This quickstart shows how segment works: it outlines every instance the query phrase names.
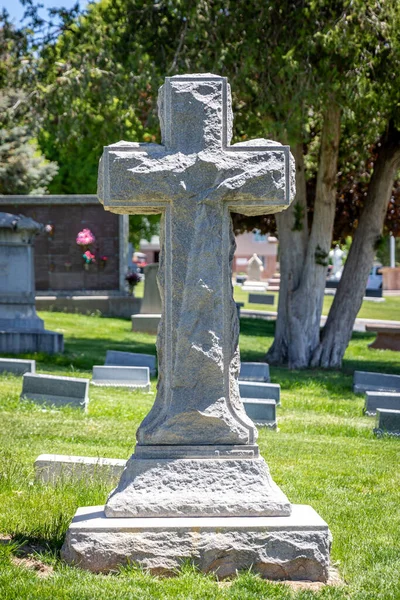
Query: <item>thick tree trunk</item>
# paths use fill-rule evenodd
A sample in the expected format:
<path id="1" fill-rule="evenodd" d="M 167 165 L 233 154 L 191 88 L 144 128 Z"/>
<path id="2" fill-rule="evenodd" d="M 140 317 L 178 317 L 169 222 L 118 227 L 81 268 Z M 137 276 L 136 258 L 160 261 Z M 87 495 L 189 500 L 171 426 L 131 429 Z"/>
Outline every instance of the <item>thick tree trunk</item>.
<path id="1" fill-rule="evenodd" d="M 311 365 L 333 368 L 340 368 L 345 351 L 350 340 L 355 319 L 362 303 L 370 270 L 372 265 L 376 249 L 376 245 L 382 233 L 384 221 L 395 178 L 400 166 L 400 133 L 391 122 L 386 133 L 382 138 L 378 156 L 368 190 L 366 201 L 349 253 L 337 291 L 326 323 L 321 336 L 321 341 L 314 353 Z"/>
<path id="2" fill-rule="evenodd" d="M 320 322 L 324 294 L 328 256 L 331 243 L 335 211 L 336 193 L 336 183 L 340 128 L 340 108 L 331 100 L 324 116 L 312 229 L 308 237 L 306 211 L 304 215 L 302 232 L 296 231 L 299 212 L 298 203 L 303 209 L 306 205 L 304 167 L 299 147 L 295 148 L 297 171 L 297 184 L 300 184 L 294 205 L 287 211 L 277 217 L 280 247 L 281 284 L 275 340 L 265 359 L 272 364 L 288 364 L 289 368 L 304 368 L 308 366 L 320 339 Z"/>

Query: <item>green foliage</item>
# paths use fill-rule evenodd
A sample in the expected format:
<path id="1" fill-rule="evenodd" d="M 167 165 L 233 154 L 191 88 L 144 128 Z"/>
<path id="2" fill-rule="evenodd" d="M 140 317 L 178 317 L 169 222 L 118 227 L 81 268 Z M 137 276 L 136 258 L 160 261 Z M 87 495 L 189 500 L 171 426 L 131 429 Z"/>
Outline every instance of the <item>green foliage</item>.
<path id="1" fill-rule="evenodd" d="M 12 107 L 18 102 L 18 95 L 9 91 L 5 92 L 0 90 L 0 194 L 45 194 L 48 190 L 48 185 L 56 174 L 58 169 L 57 164 L 49 161 L 44 158 L 39 149 L 36 141 L 33 137 L 26 119 L 21 124 L 15 123 Z"/>
<path id="2" fill-rule="evenodd" d="M 298 202 L 296 202 L 294 206 L 294 223 L 292 229 L 292 231 L 302 231 L 304 227 L 304 221 L 305 211 L 302 205 Z"/>
<path id="3" fill-rule="evenodd" d="M 159 235 L 160 215 L 148 215 L 144 216 L 140 215 L 129 215 L 129 240 L 133 245 L 133 247 L 138 251 L 140 240 L 144 239 L 150 241 L 153 235 Z"/>
<path id="4" fill-rule="evenodd" d="M 328 259 L 329 253 L 324 250 L 318 245 L 317 246 L 315 252 L 315 260 L 316 264 L 326 267 L 330 264 Z"/>

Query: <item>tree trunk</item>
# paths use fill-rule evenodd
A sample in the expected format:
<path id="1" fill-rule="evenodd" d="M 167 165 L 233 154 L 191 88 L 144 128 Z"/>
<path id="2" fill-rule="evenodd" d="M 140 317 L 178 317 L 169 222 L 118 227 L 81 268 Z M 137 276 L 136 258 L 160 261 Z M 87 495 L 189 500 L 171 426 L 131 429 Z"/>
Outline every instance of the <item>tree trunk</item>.
<path id="1" fill-rule="evenodd" d="M 319 366 L 329 368 L 340 368 L 344 354 L 351 337 L 354 323 L 362 303 L 370 270 L 373 262 L 377 243 L 380 239 L 387 209 L 397 172 L 400 167 L 400 131 L 396 129 L 393 123 L 389 123 L 387 131 L 382 137 L 378 155 L 368 189 L 366 201 L 349 253 L 329 315 L 321 336 L 321 341 L 314 353 L 311 366 Z"/>
<path id="2" fill-rule="evenodd" d="M 320 339 L 320 322 L 324 293 L 329 250 L 331 245 L 336 199 L 336 183 L 340 128 L 340 109 L 335 102 L 331 101 L 324 115 L 315 200 L 313 222 L 310 234 L 308 236 L 306 215 L 304 215 L 303 228 L 300 232 L 296 230 L 299 212 L 299 207 L 306 208 L 304 165 L 299 146 L 295 148 L 298 190 L 294 204 L 288 211 L 277 216 L 280 251 L 281 282 L 275 340 L 265 359 L 272 364 L 288 364 L 289 368 L 304 368 L 308 366 Z"/>

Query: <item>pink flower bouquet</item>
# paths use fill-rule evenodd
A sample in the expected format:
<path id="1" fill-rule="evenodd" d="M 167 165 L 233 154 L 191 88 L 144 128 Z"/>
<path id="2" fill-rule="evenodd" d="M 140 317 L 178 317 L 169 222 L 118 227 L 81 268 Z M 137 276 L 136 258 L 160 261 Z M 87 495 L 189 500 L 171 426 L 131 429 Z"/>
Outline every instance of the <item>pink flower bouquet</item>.
<path id="1" fill-rule="evenodd" d="M 81 231 L 78 234 L 76 239 L 76 243 L 81 246 L 87 246 L 94 243 L 95 241 L 95 237 L 90 230 L 90 229 L 86 228 Z"/>

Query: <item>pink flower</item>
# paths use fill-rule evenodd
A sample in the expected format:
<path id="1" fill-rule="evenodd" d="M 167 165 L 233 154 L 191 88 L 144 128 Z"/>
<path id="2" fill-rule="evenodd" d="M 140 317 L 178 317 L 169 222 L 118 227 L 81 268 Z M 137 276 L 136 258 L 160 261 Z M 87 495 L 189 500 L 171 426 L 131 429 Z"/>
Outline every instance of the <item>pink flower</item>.
<path id="1" fill-rule="evenodd" d="M 85 262 L 89 264 L 93 262 L 95 262 L 95 255 L 88 250 L 82 255 L 82 256 Z"/>
<path id="2" fill-rule="evenodd" d="M 89 245 L 95 242 L 95 237 L 90 230 L 86 228 L 79 232 L 76 239 L 76 244 L 84 246 Z"/>

